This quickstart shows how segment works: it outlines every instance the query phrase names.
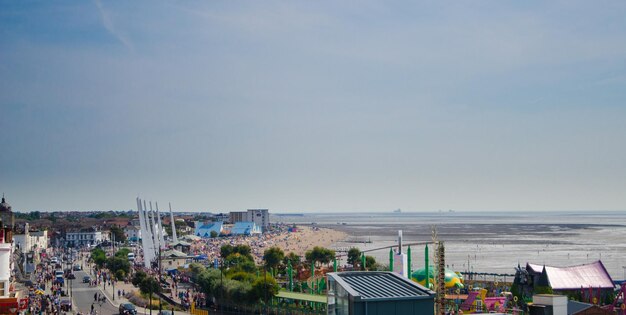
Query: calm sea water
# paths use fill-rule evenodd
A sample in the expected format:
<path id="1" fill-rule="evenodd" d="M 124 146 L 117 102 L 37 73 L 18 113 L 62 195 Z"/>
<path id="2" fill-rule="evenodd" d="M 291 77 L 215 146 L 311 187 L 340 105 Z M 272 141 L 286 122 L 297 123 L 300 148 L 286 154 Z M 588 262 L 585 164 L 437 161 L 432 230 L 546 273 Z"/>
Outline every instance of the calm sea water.
<path id="1" fill-rule="evenodd" d="M 550 212 L 535 213 L 487 212 L 395 213 L 337 213 L 305 214 L 298 216 L 283 215 L 272 217 L 273 222 L 310 224 L 342 230 L 350 235 L 349 239 L 332 245 L 336 248 L 358 247 L 363 251 L 397 244 L 398 229 L 403 231 L 403 243 L 431 241 L 432 237 L 432 226 L 436 226 L 439 239 L 446 243 L 446 265 L 457 271 L 467 271 L 512 274 L 518 263 L 525 266 L 526 262 L 556 266 L 570 266 L 601 260 L 614 280 L 624 279 L 626 270 L 626 212 L 609 212 L 591 211 L 586 213 Z M 412 249 L 413 268 L 424 267 L 424 245 L 414 245 Z M 388 263 L 389 248 L 367 253 L 383 263 Z M 434 249 L 431 245 L 431 256 Z"/>

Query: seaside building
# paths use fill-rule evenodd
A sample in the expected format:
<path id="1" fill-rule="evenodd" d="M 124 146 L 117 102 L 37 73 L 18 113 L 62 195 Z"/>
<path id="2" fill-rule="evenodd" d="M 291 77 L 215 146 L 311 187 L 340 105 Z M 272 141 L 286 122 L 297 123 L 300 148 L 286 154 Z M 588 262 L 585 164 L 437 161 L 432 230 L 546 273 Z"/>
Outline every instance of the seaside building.
<path id="1" fill-rule="evenodd" d="M 11 206 L 6 201 L 3 195 L 0 205 L 0 314 L 17 314 L 20 309 L 18 301 L 19 293 L 15 292 L 14 286 L 13 282 L 15 278 L 13 274 L 14 259 L 13 250 L 14 250 L 13 243 L 14 217 Z"/>
<path id="2" fill-rule="evenodd" d="M 328 315 L 434 315 L 434 308 L 435 292 L 428 289 L 406 278 L 391 272 L 334 272 L 328 274 Z"/>
<path id="3" fill-rule="evenodd" d="M 264 233 L 269 227 L 270 223 L 269 213 L 268 209 L 248 209 L 247 211 L 231 212 L 229 216 L 231 224 L 235 224 L 239 222 L 253 222 L 260 227 Z"/>
<path id="4" fill-rule="evenodd" d="M 102 232 L 94 228 L 89 228 L 81 231 L 69 232 L 66 233 L 65 241 L 65 245 L 69 247 L 94 246 L 102 243 L 105 239 Z"/>
<path id="5" fill-rule="evenodd" d="M 186 254 L 189 254 L 191 248 L 191 244 L 182 240 L 179 240 L 179 241 L 171 243 L 170 246 L 172 248 L 178 251 L 182 252 Z"/>
<path id="6" fill-rule="evenodd" d="M 593 303 L 594 299 L 601 303 L 606 298 L 613 295 L 614 288 L 614 284 L 612 279 L 601 261 L 597 261 L 589 264 L 578 265 L 566 267 L 561 267 L 545 266 L 527 263 L 526 269 L 534 284 L 546 284 L 550 286 L 555 294 L 570 295 L 581 295 L 581 300 Z M 543 279 L 547 276 L 547 279 Z"/>
<path id="7" fill-rule="evenodd" d="M 256 223 L 255 224 L 261 228 L 262 232 L 266 232 L 269 227 L 270 223 L 269 213 L 268 209 L 249 209 L 247 210 L 248 216 L 249 221 Z"/>
<path id="8" fill-rule="evenodd" d="M 253 222 L 237 222 L 233 227 L 230 232 L 231 235 L 250 235 L 263 233 L 260 227 Z"/>
<path id="9" fill-rule="evenodd" d="M 29 223 L 25 223 L 23 233 L 13 235 L 14 244 L 24 253 L 32 251 L 36 251 L 45 250 L 48 246 L 48 230 L 38 231 L 30 231 Z"/>
<path id="10" fill-rule="evenodd" d="M 244 221 L 248 221 L 247 216 L 247 212 L 245 211 L 234 211 L 229 213 L 229 221 L 231 224 L 235 224 L 235 223 Z"/>
<path id="11" fill-rule="evenodd" d="M 194 235 L 204 238 L 210 238 L 213 231 L 219 236 L 223 231 L 223 222 L 219 221 L 220 222 L 206 222 L 196 221 L 195 224 L 195 228 Z"/>
<path id="12" fill-rule="evenodd" d="M 570 314 L 568 311 L 568 300 L 567 296 L 562 295 L 544 294 L 537 294 L 532 296 L 533 302 L 530 306 L 530 314 L 545 315 L 565 315 Z"/>
<path id="13" fill-rule="evenodd" d="M 179 267 L 183 267 L 189 263 L 193 262 L 193 257 L 190 257 L 186 254 L 177 250 L 170 250 L 162 252 L 161 261 L 162 267 L 166 270 L 178 269 Z"/>
<path id="14" fill-rule="evenodd" d="M 141 229 L 138 225 L 128 224 L 124 229 L 124 233 L 126 237 L 129 241 L 136 242 L 140 240 L 141 238 Z"/>

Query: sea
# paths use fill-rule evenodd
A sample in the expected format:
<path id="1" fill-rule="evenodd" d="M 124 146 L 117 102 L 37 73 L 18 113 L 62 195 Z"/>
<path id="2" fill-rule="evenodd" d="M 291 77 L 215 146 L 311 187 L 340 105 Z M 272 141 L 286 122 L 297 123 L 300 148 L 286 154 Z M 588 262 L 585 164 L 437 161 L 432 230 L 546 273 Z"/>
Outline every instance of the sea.
<path id="1" fill-rule="evenodd" d="M 624 280 L 626 276 L 626 211 L 615 212 L 601 211 L 573 212 L 478 212 L 441 211 L 428 213 L 422 212 L 281 214 L 273 216 L 274 222 L 309 225 L 340 230 L 349 234 L 348 238 L 332 245 L 339 253 L 355 246 L 385 265 L 389 262 L 389 246 L 398 245 L 398 231 L 402 231 L 403 253 L 407 252 L 406 244 L 419 243 L 411 246 L 412 270 L 424 267 L 424 243 L 433 240 L 434 229 L 438 240 L 445 243 L 445 262 L 448 268 L 460 272 L 514 274 L 517 266 L 524 266 L 528 263 L 559 267 L 563 267 L 590 263 L 601 260 L 613 280 Z M 429 244 L 431 265 L 434 246 Z"/>

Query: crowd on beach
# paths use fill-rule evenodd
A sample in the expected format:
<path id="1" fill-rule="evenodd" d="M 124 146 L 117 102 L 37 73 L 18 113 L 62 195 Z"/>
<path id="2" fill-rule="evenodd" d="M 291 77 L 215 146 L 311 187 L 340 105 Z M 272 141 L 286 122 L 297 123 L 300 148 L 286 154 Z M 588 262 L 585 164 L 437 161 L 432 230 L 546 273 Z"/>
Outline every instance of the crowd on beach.
<path id="1" fill-rule="evenodd" d="M 346 237 L 345 233 L 333 230 L 307 226 L 294 228 L 294 227 L 282 224 L 278 224 L 265 233 L 247 236 L 234 236 L 214 238 L 206 238 L 192 242 L 191 247 L 190 254 L 195 255 L 207 255 L 208 259 L 216 258 L 220 258 L 220 250 L 222 246 L 227 245 L 235 246 L 240 245 L 248 245 L 251 249 L 251 253 L 257 263 L 261 262 L 265 250 L 271 247 L 280 247 L 286 254 L 292 252 L 302 257 L 308 249 L 309 250 L 316 246 L 328 247 Z"/>

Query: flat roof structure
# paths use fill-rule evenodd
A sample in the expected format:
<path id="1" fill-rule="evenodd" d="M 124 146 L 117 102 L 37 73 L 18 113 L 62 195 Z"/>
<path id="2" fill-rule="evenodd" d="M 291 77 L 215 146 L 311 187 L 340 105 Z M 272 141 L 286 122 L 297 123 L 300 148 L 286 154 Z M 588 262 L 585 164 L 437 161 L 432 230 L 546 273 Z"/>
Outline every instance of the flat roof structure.
<path id="1" fill-rule="evenodd" d="M 418 284 L 391 272 L 344 272 L 336 273 L 335 279 L 339 278 L 338 282 L 342 282 L 348 285 L 343 287 L 351 291 L 351 295 L 363 299 L 371 300 L 376 299 L 400 299 L 422 297 L 427 297 L 435 293 Z"/>
<path id="2" fill-rule="evenodd" d="M 329 282 L 328 301 L 329 315 L 356 315 L 360 314 L 375 315 L 408 315 L 412 314 L 427 315 L 434 313 L 434 303 L 435 293 L 413 281 L 392 272 L 374 271 L 366 272 L 348 272 L 328 273 Z"/>

